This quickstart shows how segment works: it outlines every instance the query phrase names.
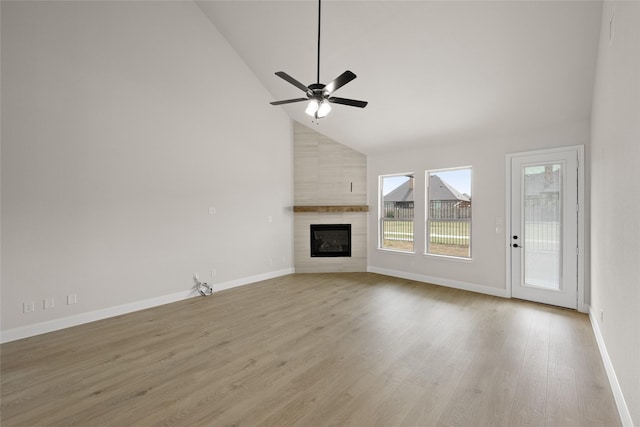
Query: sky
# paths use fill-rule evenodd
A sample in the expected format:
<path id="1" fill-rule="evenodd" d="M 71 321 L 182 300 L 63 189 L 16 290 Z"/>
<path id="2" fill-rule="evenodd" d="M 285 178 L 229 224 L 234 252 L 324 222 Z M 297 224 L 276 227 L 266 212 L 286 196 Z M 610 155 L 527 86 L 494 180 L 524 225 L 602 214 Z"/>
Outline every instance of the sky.
<path id="1" fill-rule="evenodd" d="M 471 169 L 467 169 L 445 170 L 430 173 L 440 176 L 439 177 L 461 193 L 465 193 L 471 195 Z M 397 176 L 384 176 L 384 183 L 383 194 L 386 195 L 403 183 L 407 181 L 407 177 L 403 175 Z"/>

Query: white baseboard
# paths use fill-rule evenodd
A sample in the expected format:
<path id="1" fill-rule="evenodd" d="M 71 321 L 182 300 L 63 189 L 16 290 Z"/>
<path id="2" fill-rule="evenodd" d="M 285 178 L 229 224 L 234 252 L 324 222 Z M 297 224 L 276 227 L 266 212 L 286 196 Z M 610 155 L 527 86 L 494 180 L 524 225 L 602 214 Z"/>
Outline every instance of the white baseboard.
<path id="1" fill-rule="evenodd" d="M 214 292 L 215 292 L 232 288 L 257 282 L 279 277 L 295 273 L 293 268 L 284 269 L 275 271 L 252 276 L 246 277 L 225 282 L 221 283 L 216 283 L 212 284 Z"/>
<path id="2" fill-rule="evenodd" d="M 116 306 L 52 320 L 6 330 L 0 333 L 0 343 L 4 343 L 59 330 L 91 322 L 150 308 L 191 298 L 200 295 L 193 289 L 189 290 L 133 302 Z M 282 276 L 292 274 L 294 270 L 290 268 L 242 278 L 220 283 L 212 284 L 214 292 L 249 284 Z"/>
<path id="3" fill-rule="evenodd" d="M 589 316 L 590 320 L 601 356 L 610 384 L 621 420 L 624 427 L 633 427 L 634 424 L 619 383 L 612 363 L 607 351 L 606 346 L 597 321 L 597 316 L 592 307 L 589 309 Z"/>
<path id="4" fill-rule="evenodd" d="M 88 312 L 24 326 L 6 330 L 1 332 L 0 342 L 4 343 L 34 336 L 67 328 L 107 318 L 121 315 L 153 307 L 186 299 L 198 295 L 192 290 L 191 290 L 133 302 Z"/>
<path id="5" fill-rule="evenodd" d="M 382 268 L 368 266 L 366 271 L 380 274 L 427 283 L 479 293 L 506 298 L 510 297 L 505 289 L 499 289 L 471 283 L 435 277 Z"/>
<path id="6" fill-rule="evenodd" d="M 577 310 L 582 313 L 589 314 L 590 306 L 589 304 L 579 302 Z"/>

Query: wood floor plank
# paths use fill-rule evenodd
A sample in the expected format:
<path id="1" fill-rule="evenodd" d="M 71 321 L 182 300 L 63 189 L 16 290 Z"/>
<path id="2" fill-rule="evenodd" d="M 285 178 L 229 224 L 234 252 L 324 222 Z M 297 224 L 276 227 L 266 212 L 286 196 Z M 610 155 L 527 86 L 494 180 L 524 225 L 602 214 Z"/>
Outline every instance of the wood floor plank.
<path id="1" fill-rule="evenodd" d="M 324 426 L 546 426 L 616 426 L 621 425 L 587 316 L 575 312 L 514 300 L 503 299 L 369 273 L 296 274 L 219 292 L 210 297 L 200 297 L 1 345 L 1 382 L 0 423 L 4 426 Z"/>

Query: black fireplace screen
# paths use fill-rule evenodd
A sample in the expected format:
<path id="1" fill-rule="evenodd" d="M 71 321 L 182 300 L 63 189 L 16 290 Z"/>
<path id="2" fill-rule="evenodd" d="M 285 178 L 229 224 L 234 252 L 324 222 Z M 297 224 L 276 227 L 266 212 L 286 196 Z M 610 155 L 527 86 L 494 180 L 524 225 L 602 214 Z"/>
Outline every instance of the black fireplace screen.
<path id="1" fill-rule="evenodd" d="M 311 257 L 351 257 L 351 224 L 310 224 L 311 240 Z"/>

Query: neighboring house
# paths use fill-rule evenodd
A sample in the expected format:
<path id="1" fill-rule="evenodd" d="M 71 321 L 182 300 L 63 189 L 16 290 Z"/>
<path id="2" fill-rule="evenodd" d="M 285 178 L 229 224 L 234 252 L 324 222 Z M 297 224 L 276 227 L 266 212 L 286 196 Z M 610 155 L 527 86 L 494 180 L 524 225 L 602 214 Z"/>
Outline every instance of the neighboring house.
<path id="1" fill-rule="evenodd" d="M 429 219 L 469 219 L 471 216 L 471 196 L 460 192 L 443 180 L 437 175 L 434 174 L 430 176 L 429 189 Z"/>
<path id="2" fill-rule="evenodd" d="M 552 165 L 547 165 L 543 171 L 526 171 L 524 175 L 525 209 L 524 213 L 526 222 L 530 223 L 535 222 L 559 222 L 561 213 L 560 193 L 561 179 L 560 169 L 554 169 Z"/>
<path id="3" fill-rule="evenodd" d="M 431 175 L 429 185 L 430 219 L 467 219 L 471 217 L 471 196 L 460 192 L 437 175 Z M 412 219 L 414 214 L 414 178 L 412 177 L 392 191 L 384 196 L 385 218 L 406 219 Z"/>
<path id="4" fill-rule="evenodd" d="M 546 194 L 555 194 L 559 193 L 561 178 L 559 169 L 554 170 L 553 165 L 547 165 L 543 171 L 540 167 L 535 167 L 541 170 L 528 171 L 527 169 L 524 175 L 525 181 L 524 186 L 526 197 L 535 196 L 540 196 Z"/>
<path id="5" fill-rule="evenodd" d="M 413 219 L 414 213 L 414 178 L 410 176 L 408 180 L 384 196 L 384 217 L 389 219 L 393 218 L 398 219 Z"/>

